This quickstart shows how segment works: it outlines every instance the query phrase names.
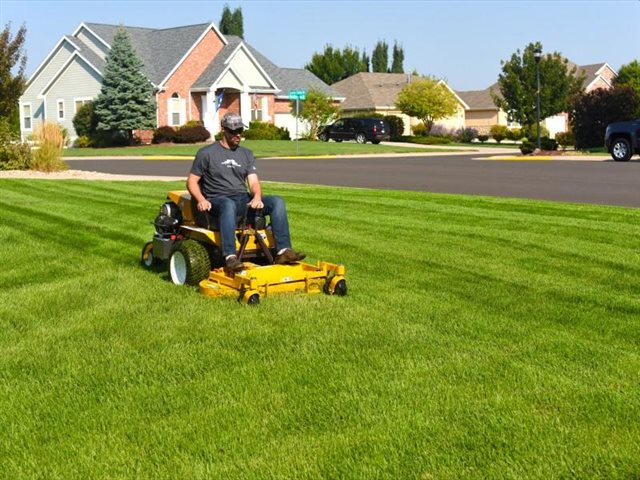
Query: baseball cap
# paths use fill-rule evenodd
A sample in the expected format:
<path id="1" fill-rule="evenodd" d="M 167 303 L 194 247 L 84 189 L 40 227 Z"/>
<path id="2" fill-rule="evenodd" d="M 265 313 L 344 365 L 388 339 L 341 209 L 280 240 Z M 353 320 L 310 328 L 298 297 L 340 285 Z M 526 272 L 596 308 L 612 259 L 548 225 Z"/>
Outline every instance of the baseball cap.
<path id="1" fill-rule="evenodd" d="M 229 112 L 224 115 L 221 122 L 222 127 L 232 130 L 236 130 L 242 128 L 247 128 L 242 121 L 242 117 L 238 114 L 233 112 Z"/>

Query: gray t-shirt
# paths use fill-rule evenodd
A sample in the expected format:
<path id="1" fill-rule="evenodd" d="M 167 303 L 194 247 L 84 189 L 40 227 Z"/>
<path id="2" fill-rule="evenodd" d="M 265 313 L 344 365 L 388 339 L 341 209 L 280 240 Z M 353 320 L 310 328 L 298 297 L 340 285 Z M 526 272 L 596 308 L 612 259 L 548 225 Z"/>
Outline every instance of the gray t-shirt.
<path id="1" fill-rule="evenodd" d="M 200 149 L 197 153 L 191 168 L 191 173 L 200 177 L 199 184 L 203 194 L 207 198 L 218 196 L 229 196 L 247 192 L 246 183 L 247 176 L 252 173 L 257 174 L 254 156 L 250 150 L 240 146 L 233 150 L 224 148 L 218 141 Z"/>

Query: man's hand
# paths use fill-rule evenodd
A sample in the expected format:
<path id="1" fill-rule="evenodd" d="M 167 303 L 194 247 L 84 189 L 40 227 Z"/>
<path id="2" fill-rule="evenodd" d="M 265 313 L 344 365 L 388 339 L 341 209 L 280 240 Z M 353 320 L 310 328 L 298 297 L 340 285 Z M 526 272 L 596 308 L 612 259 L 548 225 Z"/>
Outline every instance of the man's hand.
<path id="1" fill-rule="evenodd" d="M 202 199 L 202 200 L 197 203 L 197 207 L 198 211 L 209 211 L 211 208 L 211 203 L 205 198 Z"/>
<path id="2" fill-rule="evenodd" d="M 261 209 L 265 206 L 264 205 L 262 201 L 261 198 L 259 198 L 253 197 L 248 204 L 248 206 L 254 209 Z"/>

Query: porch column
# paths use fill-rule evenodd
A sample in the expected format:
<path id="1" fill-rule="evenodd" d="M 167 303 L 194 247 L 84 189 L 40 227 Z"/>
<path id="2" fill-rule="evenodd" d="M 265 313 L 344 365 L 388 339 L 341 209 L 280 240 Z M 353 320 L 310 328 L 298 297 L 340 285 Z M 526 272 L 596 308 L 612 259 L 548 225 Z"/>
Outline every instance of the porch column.
<path id="1" fill-rule="evenodd" d="M 249 94 L 249 92 L 243 89 L 240 94 L 240 114 L 242 118 L 243 123 L 247 126 L 249 126 L 251 119 L 251 104 Z"/>

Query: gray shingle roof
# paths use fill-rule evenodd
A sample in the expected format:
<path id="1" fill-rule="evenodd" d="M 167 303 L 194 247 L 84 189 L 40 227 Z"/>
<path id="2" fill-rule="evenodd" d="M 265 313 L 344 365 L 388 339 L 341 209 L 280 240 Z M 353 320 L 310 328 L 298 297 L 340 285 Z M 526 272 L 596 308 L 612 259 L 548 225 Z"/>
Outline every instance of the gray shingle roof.
<path id="1" fill-rule="evenodd" d="M 81 55 L 96 68 L 102 72 L 106 64 L 106 62 L 89 48 L 83 41 L 75 37 L 66 36 L 64 37 L 74 44 L 79 50 L 79 54 Z"/>
<path id="2" fill-rule="evenodd" d="M 130 35 L 132 43 L 144 65 L 145 73 L 150 80 L 156 85 L 160 84 L 194 44 L 203 33 L 210 23 L 199 24 L 165 29 L 156 29 L 122 26 Z M 94 23 L 84 23 L 88 28 L 110 45 L 117 31 L 120 26 Z"/>
<path id="3" fill-rule="evenodd" d="M 456 91 L 457 95 L 473 110 L 498 110 L 498 107 L 495 105 L 491 96 L 491 91 L 499 96 L 500 93 L 497 82 L 484 90 L 466 91 Z"/>

